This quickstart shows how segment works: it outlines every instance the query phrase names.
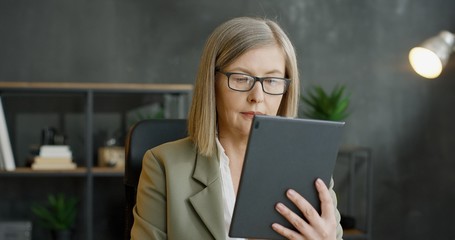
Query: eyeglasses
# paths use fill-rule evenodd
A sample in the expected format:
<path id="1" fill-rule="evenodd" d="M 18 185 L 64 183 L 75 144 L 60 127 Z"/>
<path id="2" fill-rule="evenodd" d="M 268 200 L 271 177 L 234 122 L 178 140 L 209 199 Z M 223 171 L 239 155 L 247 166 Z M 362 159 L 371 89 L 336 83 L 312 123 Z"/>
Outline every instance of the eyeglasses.
<path id="1" fill-rule="evenodd" d="M 285 78 L 273 77 L 260 77 L 252 76 L 247 74 L 230 72 L 222 72 L 218 70 L 218 71 L 228 77 L 228 87 L 233 90 L 243 92 L 247 92 L 251 90 L 254 86 L 257 81 L 261 83 L 263 91 L 268 94 L 273 95 L 281 95 L 286 92 L 288 87 L 291 80 Z"/>

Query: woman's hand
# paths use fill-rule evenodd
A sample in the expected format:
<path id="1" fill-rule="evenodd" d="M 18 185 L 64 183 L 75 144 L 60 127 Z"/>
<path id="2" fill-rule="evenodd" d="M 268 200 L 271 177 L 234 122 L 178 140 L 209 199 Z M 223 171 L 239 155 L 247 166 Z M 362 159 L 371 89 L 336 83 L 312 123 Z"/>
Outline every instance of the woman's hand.
<path id="1" fill-rule="evenodd" d="M 291 189 L 286 192 L 287 196 L 298 208 L 303 214 L 307 220 L 303 219 L 284 205 L 285 204 L 279 203 L 276 206 L 276 210 L 292 224 L 297 230 L 297 231 L 287 228 L 277 223 L 273 223 L 272 227 L 276 232 L 288 239 L 303 239 L 307 240 L 311 239 L 324 240 L 335 240 L 336 238 L 337 224 L 335 216 L 335 211 L 330 193 L 323 181 L 321 179 L 317 179 L 315 184 L 318 192 L 321 203 L 321 215 L 314 209 L 312 205 L 299 194 Z"/>

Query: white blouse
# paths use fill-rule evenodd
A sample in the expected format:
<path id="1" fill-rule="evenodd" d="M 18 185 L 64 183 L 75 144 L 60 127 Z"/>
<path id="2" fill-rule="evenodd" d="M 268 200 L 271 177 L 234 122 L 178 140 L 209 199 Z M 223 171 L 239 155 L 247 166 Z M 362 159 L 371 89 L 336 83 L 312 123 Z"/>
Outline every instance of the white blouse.
<path id="1" fill-rule="evenodd" d="M 229 166 L 229 159 L 225 152 L 225 151 L 217 137 L 216 141 L 218 149 L 218 157 L 220 160 L 220 168 L 222 185 L 222 189 L 223 197 L 222 195 L 224 209 L 223 210 L 224 220 L 226 232 L 226 240 L 246 240 L 243 238 L 229 238 L 228 233 L 230 226 L 236 197 L 235 194 Z"/>

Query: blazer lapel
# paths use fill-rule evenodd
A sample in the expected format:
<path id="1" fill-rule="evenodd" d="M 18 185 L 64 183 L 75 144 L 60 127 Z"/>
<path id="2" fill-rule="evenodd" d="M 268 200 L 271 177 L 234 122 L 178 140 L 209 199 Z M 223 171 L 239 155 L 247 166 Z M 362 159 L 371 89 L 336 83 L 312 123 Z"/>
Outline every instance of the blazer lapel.
<path id="1" fill-rule="evenodd" d="M 199 155 L 197 155 L 195 170 L 192 177 L 206 186 L 203 190 L 189 198 L 191 203 L 199 216 L 205 224 L 215 239 L 224 239 L 226 235 L 224 227 L 222 199 L 221 180 L 219 169 L 219 162 L 217 158 L 209 158 Z"/>

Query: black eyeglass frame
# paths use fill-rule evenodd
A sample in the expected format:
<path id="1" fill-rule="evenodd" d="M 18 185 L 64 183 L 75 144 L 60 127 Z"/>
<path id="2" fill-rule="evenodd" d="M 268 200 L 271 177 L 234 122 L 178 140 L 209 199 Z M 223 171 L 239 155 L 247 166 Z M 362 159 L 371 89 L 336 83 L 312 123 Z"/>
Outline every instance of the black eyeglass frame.
<path id="1" fill-rule="evenodd" d="M 286 78 L 276 77 L 262 77 L 252 76 L 248 74 L 243 73 L 231 72 L 223 72 L 219 70 L 217 70 L 215 71 L 221 73 L 224 75 L 228 78 L 228 87 L 234 91 L 245 92 L 251 91 L 251 88 L 252 90 L 256 83 L 256 82 L 260 82 L 263 92 L 268 94 L 271 95 L 283 95 L 286 93 L 291 82 L 291 80 Z M 255 80 L 254 82 L 249 89 L 245 90 L 240 90 L 232 88 L 229 83 L 230 76 L 234 74 L 238 74 L 247 76 L 251 77 Z M 263 81 L 267 79 L 278 79 L 283 80 L 285 81 L 285 85 L 283 93 L 271 93 L 267 92 L 264 88 Z"/>

